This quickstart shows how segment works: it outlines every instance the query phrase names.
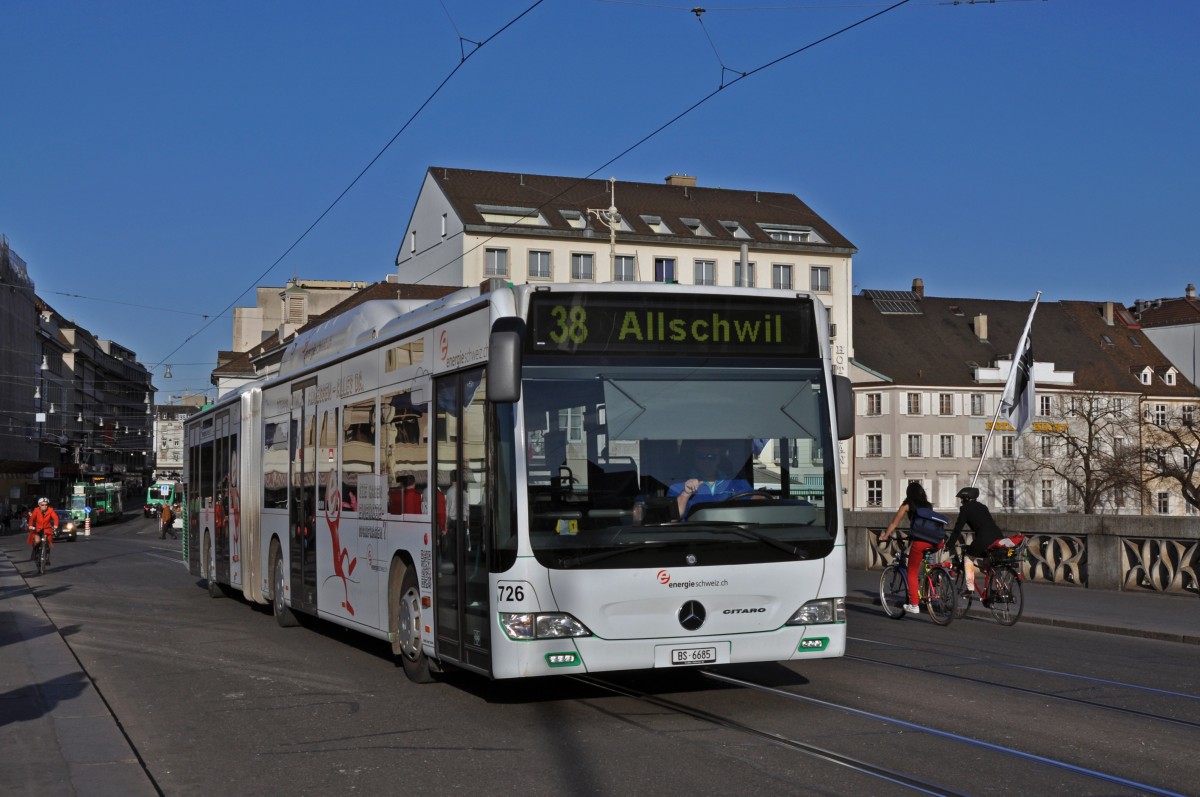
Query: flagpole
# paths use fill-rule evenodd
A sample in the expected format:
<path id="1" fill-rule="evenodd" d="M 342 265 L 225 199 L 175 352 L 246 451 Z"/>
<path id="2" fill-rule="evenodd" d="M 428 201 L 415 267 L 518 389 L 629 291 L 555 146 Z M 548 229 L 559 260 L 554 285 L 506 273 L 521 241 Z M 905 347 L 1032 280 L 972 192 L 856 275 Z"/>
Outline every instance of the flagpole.
<path id="1" fill-rule="evenodd" d="M 1036 294 L 1028 317 L 1021 336 L 1018 341 L 1017 350 L 1014 355 L 1010 369 L 1009 377 L 1007 378 L 999 400 L 994 418 L 988 429 L 988 434 L 984 443 L 980 458 L 971 481 L 971 486 L 975 486 L 981 471 L 982 465 L 988 452 L 995 428 L 1002 410 L 1005 392 L 1008 387 L 1008 383 L 1013 377 L 1013 371 L 1017 366 L 1021 353 L 1022 343 L 1027 340 L 1033 319 L 1042 291 L 1038 290 Z"/>

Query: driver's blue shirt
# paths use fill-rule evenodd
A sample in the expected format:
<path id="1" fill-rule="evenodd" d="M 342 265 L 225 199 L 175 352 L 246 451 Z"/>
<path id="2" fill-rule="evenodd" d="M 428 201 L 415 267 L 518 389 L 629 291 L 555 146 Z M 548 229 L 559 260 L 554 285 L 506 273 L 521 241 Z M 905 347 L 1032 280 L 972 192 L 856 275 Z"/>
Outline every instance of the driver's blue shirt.
<path id="1" fill-rule="evenodd" d="M 694 506 L 705 503 L 725 501 L 740 493 L 752 492 L 754 488 L 744 479 L 719 479 L 712 481 L 702 481 L 696 492 L 689 499 L 681 516 L 681 520 L 686 518 Z M 671 486 L 668 491 L 668 497 L 676 498 L 683 493 L 685 487 L 683 482 Z"/>

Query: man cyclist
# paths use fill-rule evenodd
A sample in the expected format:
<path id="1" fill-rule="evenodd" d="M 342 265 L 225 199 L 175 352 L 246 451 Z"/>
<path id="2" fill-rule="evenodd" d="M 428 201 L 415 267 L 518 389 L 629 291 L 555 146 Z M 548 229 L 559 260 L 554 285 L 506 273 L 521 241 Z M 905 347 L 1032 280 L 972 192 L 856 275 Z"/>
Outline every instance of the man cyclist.
<path id="1" fill-rule="evenodd" d="M 976 590 L 973 558 L 986 556 L 988 547 L 1004 536 L 992 516 L 987 506 L 978 501 L 979 489 L 973 486 L 961 488 L 956 497 L 961 500 L 961 508 L 947 544 L 948 550 L 953 550 L 960 538 L 964 526 L 969 527 L 974 533 L 972 543 L 965 547 L 963 553 L 967 588 L 972 594 Z"/>
<path id="2" fill-rule="evenodd" d="M 28 520 L 29 534 L 26 542 L 31 546 L 31 561 L 34 557 L 36 549 L 32 547 L 36 544 L 38 532 L 43 534 L 49 546 L 47 554 L 47 564 L 49 564 L 49 554 L 53 547 L 53 535 L 59 524 L 59 519 L 56 512 L 49 505 L 47 497 L 41 497 L 38 502 L 38 506 L 29 515 Z"/>

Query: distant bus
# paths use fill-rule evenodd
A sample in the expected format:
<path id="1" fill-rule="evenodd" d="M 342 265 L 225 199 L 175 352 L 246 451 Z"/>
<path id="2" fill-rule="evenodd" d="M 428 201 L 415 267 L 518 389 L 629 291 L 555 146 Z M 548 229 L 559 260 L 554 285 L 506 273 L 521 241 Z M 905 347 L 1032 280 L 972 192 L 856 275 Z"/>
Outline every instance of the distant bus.
<path id="1" fill-rule="evenodd" d="M 163 503 L 174 505 L 182 501 L 182 490 L 179 482 L 171 480 L 163 480 L 155 482 L 148 490 L 144 512 L 148 517 L 151 511 L 158 512 Z"/>
<path id="2" fill-rule="evenodd" d="M 634 283 L 496 286 L 489 283 L 422 306 L 393 301 L 369 301 L 295 338 L 276 375 L 243 386 L 185 422 L 186 552 L 188 571 L 205 579 L 214 597 L 227 587 L 271 608 L 282 626 L 302 612 L 389 641 L 410 679 L 423 682 L 446 664 L 498 679 L 567 673 L 837 657 L 844 654 L 846 569 L 838 441 L 854 433 L 850 383 L 832 371 L 826 309 L 818 298 L 802 292 Z M 688 498 L 703 488 L 708 503 Z"/>
<path id="3" fill-rule="evenodd" d="M 119 518 L 123 514 L 122 486 L 118 484 L 81 482 L 73 485 L 68 508 L 72 519 L 80 528 L 88 518 L 93 525 Z M 91 511 L 86 510 L 90 507 Z"/>

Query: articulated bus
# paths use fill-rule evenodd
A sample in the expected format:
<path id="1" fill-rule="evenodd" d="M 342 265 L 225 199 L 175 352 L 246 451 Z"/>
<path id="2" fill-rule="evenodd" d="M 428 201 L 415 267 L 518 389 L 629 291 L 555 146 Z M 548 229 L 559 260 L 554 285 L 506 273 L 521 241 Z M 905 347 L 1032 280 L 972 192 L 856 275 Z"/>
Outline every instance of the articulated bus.
<path id="1" fill-rule="evenodd" d="M 513 286 L 490 280 L 426 304 L 387 300 L 369 301 L 295 338 L 276 375 L 240 388 L 186 422 L 187 567 L 217 596 L 231 590 L 271 608 L 281 626 L 307 614 L 389 641 L 410 679 L 424 683 L 448 666 L 499 679 L 570 673 L 833 657 L 844 654 L 846 574 L 838 441 L 853 435 L 849 380 L 831 373 L 826 310 L 808 293 L 653 284 Z"/>

